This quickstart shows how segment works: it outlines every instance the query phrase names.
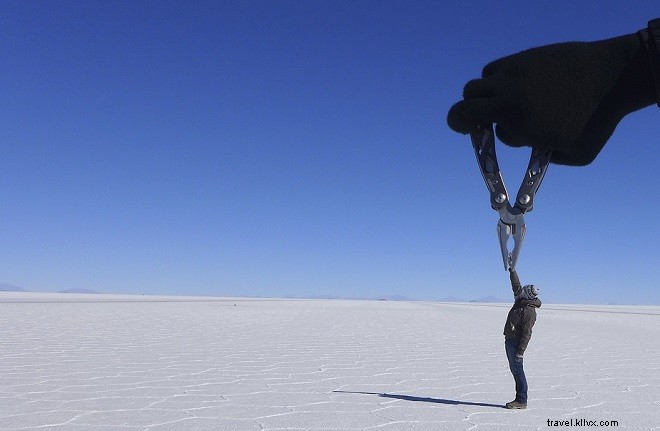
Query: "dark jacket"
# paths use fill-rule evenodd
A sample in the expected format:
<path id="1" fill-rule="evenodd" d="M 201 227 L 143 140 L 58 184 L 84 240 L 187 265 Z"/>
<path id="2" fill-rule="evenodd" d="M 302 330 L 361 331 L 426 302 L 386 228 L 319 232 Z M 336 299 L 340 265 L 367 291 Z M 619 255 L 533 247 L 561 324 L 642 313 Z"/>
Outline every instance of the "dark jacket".
<path id="1" fill-rule="evenodd" d="M 515 299 L 514 303 L 508 314 L 504 330 L 505 339 L 519 340 L 517 355 L 523 355 L 531 338 L 532 330 L 536 320 L 536 308 L 541 307 L 541 301 L 537 298 L 531 300 L 521 298 L 522 288 L 519 278 L 515 270 L 511 270 L 510 273 L 511 284 Z"/>

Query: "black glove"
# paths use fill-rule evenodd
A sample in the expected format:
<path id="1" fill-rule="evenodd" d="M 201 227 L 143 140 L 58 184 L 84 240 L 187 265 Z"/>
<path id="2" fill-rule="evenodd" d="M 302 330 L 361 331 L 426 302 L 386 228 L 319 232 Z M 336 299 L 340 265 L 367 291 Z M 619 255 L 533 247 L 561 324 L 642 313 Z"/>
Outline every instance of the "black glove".
<path id="1" fill-rule="evenodd" d="M 553 150 L 551 162 L 568 165 L 587 165 L 593 161 L 623 117 L 629 113 L 655 103 L 655 91 L 653 77 L 645 49 L 639 35 L 634 33 L 616 38 L 593 42 L 567 42 L 530 49 L 495 61 L 484 67 L 481 78 L 468 82 L 464 89 L 464 100 L 456 104 L 450 109 L 447 120 L 450 127 L 460 133 L 469 133 L 479 126 L 496 123 L 496 134 L 503 143 L 514 147 L 527 146 Z"/>

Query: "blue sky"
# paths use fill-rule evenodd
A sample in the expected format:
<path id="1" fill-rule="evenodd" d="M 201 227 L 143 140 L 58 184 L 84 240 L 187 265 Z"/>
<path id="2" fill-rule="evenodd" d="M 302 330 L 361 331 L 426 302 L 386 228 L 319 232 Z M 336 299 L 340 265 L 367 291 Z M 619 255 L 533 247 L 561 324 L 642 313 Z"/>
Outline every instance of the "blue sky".
<path id="1" fill-rule="evenodd" d="M 502 267 L 495 230 L 497 215 L 492 209 L 468 139 L 447 129 L 446 110 L 460 98 L 463 85 L 492 60 L 534 46 L 571 40 L 596 40 L 634 32 L 659 15 L 656 1 L 594 2 L 509 1 L 25 1 L 4 1 L 0 6 L 0 44 L 3 64 L 0 74 L 0 281 L 32 290 L 92 289 L 110 293 L 277 296 L 404 296 L 416 299 L 510 297 L 508 278 Z M 528 233 L 518 266 L 522 281 L 539 285 L 545 302 L 660 304 L 658 233 L 657 152 L 660 112 L 653 107 L 626 117 L 596 161 L 586 168 L 551 167 L 538 194 L 534 211 L 527 216 Z M 511 194 L 518 189 L 530 151 L 498 146 L 500 164 Z"/>

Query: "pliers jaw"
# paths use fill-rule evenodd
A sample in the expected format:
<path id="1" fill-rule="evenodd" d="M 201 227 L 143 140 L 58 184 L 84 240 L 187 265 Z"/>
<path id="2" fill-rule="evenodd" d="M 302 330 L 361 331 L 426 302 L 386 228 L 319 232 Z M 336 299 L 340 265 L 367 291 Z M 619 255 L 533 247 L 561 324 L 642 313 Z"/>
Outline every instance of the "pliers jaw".
<path id="1" fill-rule="evenodd" d="M 505 270 L 515 269 L 516 265 L 523 243 L 526 231 L 526 227 L 524 219 L 524 215 L 518 208 L 508 205 L 499 210 L 500 218 L 497 224 L 497 230 L 503 262 Z M 511 236 L 513 236 L 514 245 L 512 251 L 509 253 L 508 243 Z"/>

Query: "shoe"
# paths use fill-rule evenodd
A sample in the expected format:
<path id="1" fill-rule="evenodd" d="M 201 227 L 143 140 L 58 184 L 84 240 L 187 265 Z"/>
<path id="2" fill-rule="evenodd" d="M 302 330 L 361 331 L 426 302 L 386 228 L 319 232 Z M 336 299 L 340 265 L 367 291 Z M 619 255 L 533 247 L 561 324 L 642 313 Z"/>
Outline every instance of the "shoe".
<path id="1" fill-rule="evenodd" d="M 508 409 L 526 409 L 527 405 L 527 404 L 522 403 L 515 400 L 508 403 L 506 403 L 505 407 Z"/>

